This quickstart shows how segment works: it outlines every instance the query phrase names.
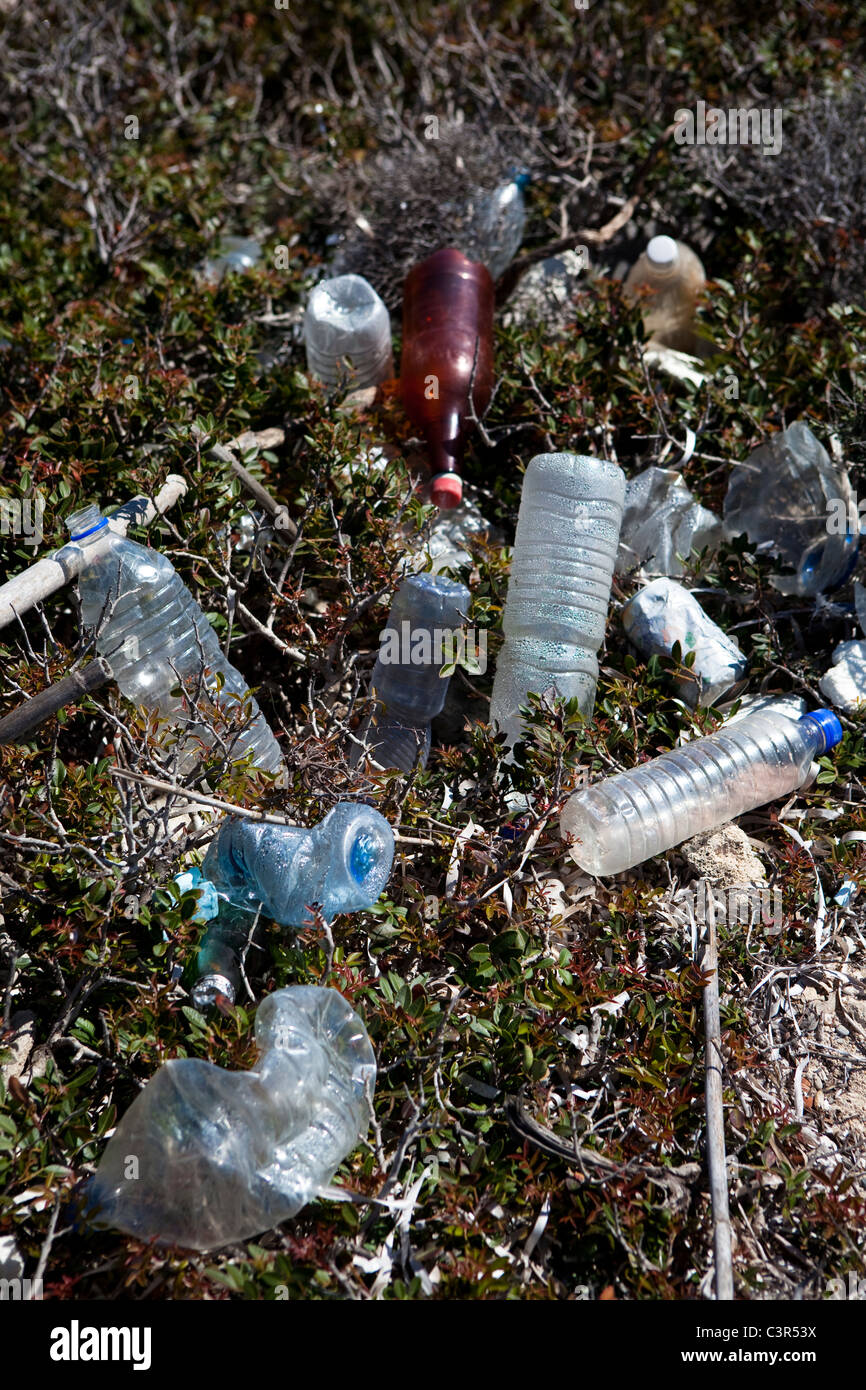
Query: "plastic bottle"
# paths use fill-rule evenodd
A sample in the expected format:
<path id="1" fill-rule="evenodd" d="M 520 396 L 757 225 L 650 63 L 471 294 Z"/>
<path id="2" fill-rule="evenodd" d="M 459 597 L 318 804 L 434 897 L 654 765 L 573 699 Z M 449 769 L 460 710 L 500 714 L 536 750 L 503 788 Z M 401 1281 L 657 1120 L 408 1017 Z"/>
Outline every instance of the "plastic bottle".
<path id="1" fill-rule="evenodd" d="M 220 912 L 206 934 L 197 961 L 198 978 L 192 994 L 198 1008 L 213 1003 L 218 993 L 233 1001 L 240 981 L 239 959 L 260 913 L 282 925 L 298 929 L 313 922 L 312 904 L 319 904 L 325 919 L 370 907 L 382 893 L 393 865 L 394 835 L 387 821 L 375 810 L 363 804 L 340 803 L 314 828 L 266 824 L 233 817 L 224 823 L 209 848 L 202 867 L 203 876 L 216 890 Z"/>
<path id="2" fill-rule="evenodd" d="M 96 652 L 108 661 L 121 692 L 135 704 L 169 717 L 172 723 L 210 746 L 222 746 L 213 729 L 191 713 L 195 704 L 209 700 L 225 718 L 236 715 L 239 702 L 250 701 L 251 718 L 242 734 L 224 734 L 225 747 L 233 762 L 253 754 L 253 765 L 273 773 L 286 773 L 280 748 L 239 672 L 225 658 L 214 630 L 166 556 L 113 533 L 97 505 L 91 504 L 71 514 L 67 520 L 72 542 L 84 551 L 86 558 L 78 579 L 82 623 L 96 630 Z M 195 761 L 194 754 L 186 753 L 182 764 Z M 182 686 L 184 694 L 175 696 L 171 691 Z"/>
<path id="3" fill-rule="evenodd" d="M 425 573 L 408 577 L 397 590 L 386 627 L 381 634 L 380 650 L 371 683 L 382 709 L 366 733 L 366 742 L 371 756 L 379 766 L 409 772 L 419 763 L 425 767 L 430 747 L 430 722 L 444 707 L 450 678 L 438 674 L 457 654 L 471 598 L 466 586 L 443 575 Z"/>
<path id="4" fill-rule="evenodd" d="M 468 258 L 486 265 L 494 281 L 501 276 L 516 254 L 521 244 L 526 220 L 526 213 L 523 192 L 531 177 L 526 173 L 520 173 L 496 187 L 491 193 L 480 189 L 463 212 L 467 225 L 456 241 L 460 249 Z"/>
<path id="5" fill-rule="evenodd" d="M 694 316 L 698 296 L 706 286 L 705 271 L 700 259 L 688 246 L 668 236 L 656 236 L 651 239 L 645 250 L 629 272 L 624 284 L 624 296 L 628 300 L 641 302 L 647 337 L 672 348 L 687 352 L 693 350 Z"/>
<path id="6" fill-rule="evenodd" d="M 857 509 L 847 471 L 836 465 L 804 421 L 797 421 L 756 449 L 745 462 L 732 469 L 723 512 L 727 535 L 745 534 L 761 550 L 777 553 L 794 571 L 793 575 L 775 576 L 771 582 L 781 593 L 809 596 L 838 588 L 848 579 L 856 563 L 859 545 Z"/>
<path id="7" fill-rule="evenodd" d="M 593 709 L 598 673 L 597 652 L 603 640 L 627 480 L 618 466 L 605 460 L 566 453 L 538 455 L 530 461 L 524 480 L 503 622 L 505 642 L 498 659 L 489 715 L 506 734 L 509 747 L 520 738 L 520 710 L 530 691 L 540 695 L 552 686 L 564 699 L 579 698 L 581 712 L 588 717 Z"/>
<path id="8" fill-rule="evenodd" d="M 351 389 L 361 389 L 378 384 L 393 374 L 392 346 L 390 317 L 386 306 L 371 285 L 361 275 L 349 274 L 325 280 L 314 287 L 308 301 L 304 322 L 304 335 L 308 368 L 311 374 L 330 387 L 348 378 Z"/>
<path id="9" fill-rule="evenodd" d="M 211 284 L 218 284 L 229 271 L 237 272 L 253 268 L 262 259 L 262 248 L 259 242 L 253 239 L 234 236 L 227 236 L 221 239 L 213 256 L 206 259 L 202 268 L 203 277 Z"/>
<path id="10" fill-rule="evenodd" d="M 470 387 L 475 417 L 480 419 L 490 400 L 493 383 L 493 333 L 494 289 L 491 275 L 484 265 L 468 260 L 459 250 L 449 248 L 438 251 L 411 269 L 404 286 L 401 386 L 404 405 L 411 422 L 425 434 L 432 473 L 431 500 L 441 508 L 452 508 L 462 501 L 462 483 L 459 473 L 466 441 L 471 428 Z"/>
<path id="11" fill-rule="evenodd" d="M 812 761 L 838 743 L 843 735 L 840 723 L 832 711 L 820 709 L 795 721 L 777 713 L 758 713 L 742 718 L 709 736 L 699 738 L 631 770 L 617 774 L 572 795 L 566 803 L 560 819 L 561 833 L 576 840 L 569 852 L 582 869 L 594 875 L 610 875 L 626 870 L 684 841 L 797 789 L 807 779 Z"/>
<path id="12" fill-rule="evenodd" d="M 691 654 L 694 658 L 692 666 L 676 677 L 675 685 L 683 700 L 693 708 L 699 704 L 712 705 L 745 676 L 749 664 L 735 640 L 727 635 L 703 610 L 694 595 L 674 580 L 662 577 L 642 588 L 624 604 L 621 614 L 623 628 L 634 646 L 644 655 L 671 655 L 675 645 L 679 642 L 683 664 Z"/>
<path id="13" fill-rule="evenodd" d="M 296 1214 L 331 1181 L 339 1165 L 365 1131 L 376 1074 L 375 1056 L 363 1022 L 337 990 L 295 985 L 268 995 L 258 1007 L 254 1030 L 261 1058 L 249 1072 L 228 1072 L 203 1059 L 181 1058 L 163 1064 L 120 1120 L 87 1191 L 87 1214 L 96 1225 L 113 1227 L 133 1236 L 203 1251 L 259 1234 Z"/>
<path id="14" fill-rule="evenodd" d="M 616 567 L 618 573 L 626 573 L 642 564 L 650 572 L 678 578 L 685 571 L 680 557 L 688 561 L 693 551 L 718 550 L 723 538 L 722 522 L 715 514 L 698 503 L 677 471 L 651 467 L 628 480 Z"/>

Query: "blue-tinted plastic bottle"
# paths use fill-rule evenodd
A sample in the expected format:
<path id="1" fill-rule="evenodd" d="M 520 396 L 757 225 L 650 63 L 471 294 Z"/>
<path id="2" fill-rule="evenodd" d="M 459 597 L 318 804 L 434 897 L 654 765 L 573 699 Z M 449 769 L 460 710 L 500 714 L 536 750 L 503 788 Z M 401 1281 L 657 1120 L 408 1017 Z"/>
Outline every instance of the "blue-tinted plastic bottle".
<path id="1" fill-rule="evenodd" d="M 430 723 L 444 705 L 450 678 L 439 675 L 457 651 L 471 599 L 467 587 L 441 574 L 422 574 L 405 579 L 398 590 L 383 634 L 371 685 L 381 708 L 367 734 L 367 745 L 374 761 L 384 768 L 395 768 L 408 773 L 417 764 L 425 766 L 430 747 Z"/>
<path id="2" fill-rule="evenodd" d="M 390 874 L 394 852 L 394 835 L 387 821 L 377 811 L 363 804 L 340 803 L 314 828 L 266 824 L 235 818 L 225 821 L 209 849 L 202 867 L 203 876 L 216 890 L 220 911 L 205 935 L 197 960 L 198 978 L 193 990 L 193 999 L 199 1009 L 212 1003 L 218 993 L 233 1001 L 240 981 L 239 962 L 260 914 L 282 925 L 299 929 L 313 921 L 311 906 L 317 903 L 326 921 L 341 913 L 354 912 L 369 907 L 378 899 Z"/>

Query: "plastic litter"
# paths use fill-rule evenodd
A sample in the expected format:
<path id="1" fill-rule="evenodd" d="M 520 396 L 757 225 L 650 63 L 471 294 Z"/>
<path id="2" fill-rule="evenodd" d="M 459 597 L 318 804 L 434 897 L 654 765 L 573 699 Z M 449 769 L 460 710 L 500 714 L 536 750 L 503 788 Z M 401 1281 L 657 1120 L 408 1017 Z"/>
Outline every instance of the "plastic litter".
<path id="1" fill-rule="evenodd" d="M 216 732 L 193 713 L 195 702 L 207 698 L 225 716 L 236 713 L 239 705 L 248 702 L 250 718 L 243 733 L 226 736 L 226 749 L 234 762 L 251 753 L 254 766 L 283 775 L 285 768 L 279 746 L 239 672 L 226 660 L 214 630 L 167 557 L 113 532 L 96 504 L 92 504 L 71 514 L 67 520 L 72 543 L 82 551 L 83 561 L 78 577 L 82 623 L 96 631 L 96 652 L 108 662 L 122 694 L 143 708 L 158 711 L 180 729 L 210 746 L 220 746 Z M 182 758 L 182 766 L 197 760 L 189 751 Z"/>
<path id="2" fill-rule="evenodd" d="M 308 369 L 313 376 L 330 387 L 345 381 L 354 391 L 374 386 L 393 375 L 392 345 L 390 316 L 384 303 L 371 285 L 362 276 L 349 274 L 322 281 L 311 290 L 304 321 L 304 332 Z"/>
<path id="3" fill-rule="evenodd" d="M 616 570 L 623 574 L 641 565 L 650 573 L 678 577 L 684 573 L 684 567 L 679 557 L 688 560 L 693 552 L 718 549 L 724 535 L 721 519 L 697 502 L 678 472 L 651 466 L 627 482 Z"/>
<path id="4" fill-rule="evenodd" d="M 94 1224 L 110 1226 L 134 1236 L 202 1251 L 249 1238 L 293 1216 L 325 1187 L 365 1131 L 376 1075 L 375 1056 L 363 1022 L 337 990 L 295 985 L 266 996 L 256 1013 L 255 1036 L 261 1054 L 255 1069 L 230 1073 L 204 1060 L 185 1058 L 168 1061 L 156 1073 L 121 1119 L 88 1189 L 87 1211 Z"/>
<path id="5" fill-rule="evenodd" d="M 843 503 L 845 519 L 851 516 L 851 487 L 846 470 L 836 466 L 805 422 L 799 420 L 752 453 L 746 461 L 733 469 L 724 505 L 724 525 L 729 536 L 745 533 L 759 551 L 776 554 L 795 570 L 794 574 L 774 577 L 771 582 L 782 593 L 803 596 L 813 595 L 837 588 L 848 578 L 856 562 L 860 532 L 846 519 L 844 528 L 832 532 L 827 523 Z"/>
<path id="6" fill-rule="evenodd" d="M 501 544 L 502 532 L 489 521 L 466 493 L 460 505 L 450 510 L 440 510 L 430 530 L 428 539 L 419 545 L 418 533 L 414 526 L 407 525 L 402 533 L 409 548 L 402 564 L 406 573 L 431 568 L 435 574 L 444 569 L 458 570 L 473 565 L 473 549 L 478 543 Z"/>
<path id="7" fill-rule="evenodd" d="M 260 243 L 254 239 L 235 236 L 225 236 L 219 243 L 215 254 L 204 261 L 202 268 L 202 276 L 209 283 L 218 284 L 228 272 L 241 272 L 252 268 L 261 261 L 263 253 Z"/>
<path id="8" fill-rule="evenodd" d="M 700 259 L 688 246 L 668 236 L 654 236 L 626 277 L 623 289 L 624 298 L 632 302 L 641 302 L 645 329 L 648 338 L 672 349 L 688 353 L 694 348 L 694 320 L 697 298 L 706 285 L 705 271 Z"/>
<path id="9" fill-rule="evenodd" d="M 522 242 L 526 218 L 526 212 L 523 191 L 531 179 L 527 173 L 521 173 L 497 186 L 491 193 L 480 190 L 461 210 L 451 209 L 457 216 L 450 219 L 448 207 L 442 209 L 446 222 L 455 227 L 453 243 L 471 260 L 480 262 L 486 266 L 495 281 L 501 276 L 516 254 Z M 454 226 L 462 219 L 462 228 Z"/>
<path id="10" fill-rule="evenodd" d="M 624 871 L 678 844 L 801 787 L 809 777 L 812 761 L 836 745 L 842 738 L 841 724 L 832 712 L 823 708 L 794 721 L 778 714 L 756 713 L 629 771 L 619 773 L 568 798 L 560 820 L 561 835 L 575 837 L 568 853 L 586 873 L 606 876 Z"/>
<path id="11" fill-rule="evenodd" d="M 851 640 L 840 643 L 833 652 L 833 664 L 819 682 L 819 690 L 833 705 L 851 713 L 861 712 L 866 705 L 866 640 Z"/>
<path id="12" fill-rule="evenodd" d="M 401 366 L 401 387 L 405 410 L 414 426 L 425 434 L 432 475 L 431 500 L 441 508 L 453 508 L 462 501 L 461 465 L 466 442 L 475 420 L 481 418 L 489 403 L 493 384 L 493 332 L 494 290 L 492 278 L 484 265 L 467 259 L 460 251 L 450 248 L 438 251 L 412 268 L 405 281 L 403 306 L 403 348 Z"/>
<path id="13" fill-rule="evenodd" d="M 506 310 L 502 316 L 503 326 L 509 327 L 543 319 L 548 329 L 556 329 L 567 323 L 573 298 L 589 266 L 587 247 L 563 252 L 529 267 L 508 300 Z"/>
<path id="14" fill-rule="evenodd" d="M 418 764 L 425 767 L 430 747 L 430 722 L 444 707 L 450 678 L 439 675 L 443 667 L 452 663 L 461 654 L 464 626 L 472 598 L 466 586 L 441 574 L 416 574 L 404 580 L 397 591 L 386 626 L 381 635 L 379 655 L 373 672 L 372 687 L 382 708 L 366 731 L 366 742 L 371 756 L 380 767 L 409 772 Z"/>
<path id="15" fill-rule="evenodd" d="M 263 823 L 235 817 L 223 823 L 204 860 L 202 874 L 216 892 L 220 912 L 206 933 L 197 960 L 198 977 L 192 995 L 198 1008 L 212 1004 L 219 993 L 233 1002 L 240 982 L 240 956 L 251 937 L 260 913 L 283 926 L 299 929 L 313 922 L 312 904 L 318 904 L 326 922 L 338 914 L 359 911 L 371 906 L 380 897 L 392 869 L 395 837 L 387 821 L 369 805 L 341 802 L 313 829 Z"/>
<path id="16" fill-rule="evenodd" d="M 683 662 L 690 653 L 696 654 L 690 671 L 677 676 L 676 686 L 683 699 L 691 706 L 712 704 L 745 675 L 748 663 L 738 646 L 704 611 L 694 596 L 675 580 L 660 578 L 643 588 L 626 603 L 622 610 L 622 622 L 629 639 L 644 656 L 671 654 L 675 643 L 679 643 Z"/>
<path id="17" fill-rule="evenodd" d="M 597 652 L 604 636 L 625 491 L 625 476 L 617 465 L 604 460 L 566 453 L 538 455 L 530 461 L 524 480 L 503 622 L 505 644 L 499 654 L 489 716 L 505 732 L 509 749 L 521 736 L 520 707 L 526 705 L 529 691 L 541 695 L 552 688 L 565 699 L 577 698 L 583 715 L 592 715 L 598 674 Z"/>

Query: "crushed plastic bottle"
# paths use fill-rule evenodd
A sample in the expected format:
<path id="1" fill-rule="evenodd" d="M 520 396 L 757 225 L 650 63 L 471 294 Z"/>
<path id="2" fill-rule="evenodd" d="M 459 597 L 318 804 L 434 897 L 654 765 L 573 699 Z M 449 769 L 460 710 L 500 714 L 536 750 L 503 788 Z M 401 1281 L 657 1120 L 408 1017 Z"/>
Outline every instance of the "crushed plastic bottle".
<path id="1" fill-rule="evenodd" d="M 651 466 L 627 482 L 616 570 L 622 574 L 642 565 L 648 573 L 679 577 L 685 571 L 680 556 L 687 561 L 693 552 L 718 549 L 723 537 L 722 523 L 715 514 L 698 503 L 678 472 Z"/>
<path id="2" fill-rule="evenodd" d="M 586 873 L 605 876 L 622 872 L 694 836 L 717 827 L 802 786 L 809 776 L 811 762 L 841 741 L 842 727 L 833 712 L 822 708 L 795 721 L 778 714 L 755 713 L 626 772 L 619 773 L 572 795 L 565 804 L 560 821 L 561 834 L 575 839 L 568 853 Z"/>
<path id="3" fill-rule="evenodd" d="M 475 547 L 482 543 L 492 545 L 501 544 L 503 538 L 499 528 L 490 523 L 470 496 L 468 489 L 460 506 L 449 510 L 440 510 L 431 527 L 426 541 L 420 541 L 416 526 L 411 521 L 405 524 L 401 533 L 407 545 L 407 552 L 402 562 L 402 568 L 405 573 L 415 573 L 431 568 L 434 574 L 444 569 L 457 570 L 473 565 Z"/>
<path id="4" fill-rule="evenodd" d="M 859 546 L 859 530 L 848 518 L 856 515 L 848 473 L 834 464 L 805 421 L 798 421 L 754 451 L 744 463 L 733 468 L 724 505 L 724 522 L 728 535 L 746 534 L 759 551 L 778 554 L 796 573 L 774 577 L 772 583 L 781 593 L 808 596 L 839 588 L 854 570 Z M 843 513 L 844 524 L 833 531 L 829 523 L 835 511 Z"/>
<path id="5" fill-rule="evenodd" d="M 483 264 L 469 260 L 460 251 L 450 248 L 439 251 L 413 267 L 405 281 L 403 305 L 403 345 L 401 365 L 401 389 L 405 410 L 413 424 L 425 434 L 432 475 L 431 500 L 441 508 L 453 508 L 462 501 L 461 465 L 467 439 L 474 424 L 472 416 L 480 420 L 491 398 L 493 383 L 493 342 L 494 286 L 489 272 Z"/>
<path id="6" fill-rule="evenodd" d="M 387 821 L 374 809 L 361 803 L 340 803 L 313 829 L 277 824 L 265 824 L 235 817 L 224 822 L 208 850 L 202 868 L 203 877 L 216 891 L 220 912 L 207 931 L 197 959 L 198 978 L 193 989 L 193 999 L 199 1009 L 213 1003 L 219 993 L 233 1002 L 240 980 L 240 958 L 261 913 L 282 925 L 298 929 L 313 922 L 312 905 L 317 903 L 325 920 L 372 906 L 381 895 L 390 874 L 394 853 L 394 835 Z"/>
<path id="7" fill-rule="evenodd" d="M 641 302 L 645 329 L 648 339 L 678 351 L 691 352 L 694 346 L 694 320 L 697 298 L 707 283 L 704 268 L 696 254 L 685 244 L 665 235 L 652 237 L 643 253 L 627 275 L 623 290 L 624 297 L 631 302 Z"/>
<path id="8" fill-rule="evenodd" d="M 524 191 L 530 180 L 529 173 L 521 172 L 499 185 L 492 191 L 478 190 L 462 209 L 454 211 L 456 215 L 451 219 L 447 208 L 442 210 L 452 230 L 453 242 L 469 259 L 484 264 L 495 281 L 501 276 L 516 254 L 522 242 L 526 219 Z M 461 216 L 463 225 L 459 226 Z"/>
<path id="9" fill-rule="evenodd" d="M 505 732 L 509 748 L 521 737 L 520 707 L 526 705 L 529 691 L 540 695 L 552 687 L 565 699 L 576 698 L 585 717 L 592 713 L 598 676 L 597 652 L 604 636 L 625 491 L 625 476 L 617 465 L 601 459 L 564 453 L 538 455 L 530 461 L 524 480 L 503 623 L 505 642 L 498 658 L 489 717 Z"/>
<path id="10" fill-rule="evenodd" d="M 246 1072 L 229 1072 L 201 1059 L 179 1058 L 163 1064 L 120 1120 L 87 1191 L 87 1214 L 95 1225 L 112 1227 L 135 1237 L 204 1251 L 268 1231 L 297 1213 L 325 1187 L 366 1130 L 376 1074 L 375 1056 L 363 1022 L 337 990 L 295 985 L 266 996 L 258 1008 L 254 1031 L 261 1056 L 255 1068 Z"/>
<path id="11" fill-rule="evenodd" d="M 114 533 L 97 505 L 92 504 L 72 513 L 67 520 L 72 542 L 86 555 L 78 580 L 82 623 L 96 631 L 96 652 L 107 660 L 122 694 L 138 705 L 167 717 L 178 728 L 210 746 L 222 746 L 218 734 L 193 713 L 195 703 L 208 699 L 223 716 L 235 715 L 239 705 L 249 701 L 250 719 L 244 732 L 225 736 L 226 754 L 235 762 L 251 753 L 254 766 L 273 773 L 286 774 L 280 748 L 239 672 L 225 658 L 214 630 L 166 556 Z M 188 749 L 182 760 L 182 767 L 197 760 Z"/>
<path id="12" fill-rule="evenodd" d="M 624 606 L 621 614 L 623 627 L 630 640 L 644 656 L 671 654 L 676 643 L 680 645 L 682 662 L 693 652 L 695 659 L 690 670 L 677 677 L 676 686 L 683 699 L 694 708 L 698 704 L 711 705 L 745 675 L 748 663 L 735 641 L 710 619 L 693 595 L 674 580 L 661 578 L 639 590 Z"/>
<path id="13" fill-rule="evenodd" d="M 590 265 L 588 248 L 584 246 L 573 250 L 568 250 L 530 266 L 519 281 L 513 293 L 509 297 L 502 318 L 503 327 L 525 327 L 540 320 L 544 321 L 548 335 L 560 332 L 574 315 L 573 300 Z"/>
<path id="14" fill-rule="evenodd" d="M 344 382 L 354 390 L 375 386 L 393 375 L 391 324 L 387 308 L 372 286 L 361 275 L 349 274 L 322 281 L 310 292 L 304 322 L 304 332 L 308 369 L 313 376 L 330 387 Z"/>
<path id="15" fill-rule="evenodd" d="M 450 678 L 440 676 L 440 671 L 460 654 L 471 597 L 465 585 L 442 574 L 416 574 L 403 581 L 395 596 L 387 624 L 380 637 L 380 650 L 372 677 L 372 687 L 381 708 L 364 734 L 370 756 L 380 767 L 409 772 L 417 765 L 425 767 L 430 748 L 430 721 L 443 710 Z"/>
<path id="16" fill-rule="evenodd" d="M 207 258 L 202 267 L 202 276 L 208 283 L 218 284 L 228 272 L 240 272 L 255 267 L 261 260 L 263 254 L 261 244 L 254 239 L 235 236 L 227 236 L 221 239 L 213 256 Z"/>

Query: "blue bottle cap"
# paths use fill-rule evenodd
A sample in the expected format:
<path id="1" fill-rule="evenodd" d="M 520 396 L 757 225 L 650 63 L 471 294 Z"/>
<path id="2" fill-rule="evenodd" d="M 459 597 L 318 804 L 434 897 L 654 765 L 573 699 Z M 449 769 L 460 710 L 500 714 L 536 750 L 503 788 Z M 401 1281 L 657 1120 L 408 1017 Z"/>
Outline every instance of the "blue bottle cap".
<path id="1" fill-rule="evenodd" d="M 823 748 L 818 751 L 826 752 L 837 745 L 842 739 L 843 731 L 840 721 L 834 712 L 828 709 L 822 708 L 802 716 L 800 722 L 804 720 L 810 720 L 818 726 L 823 737 Z"/>

